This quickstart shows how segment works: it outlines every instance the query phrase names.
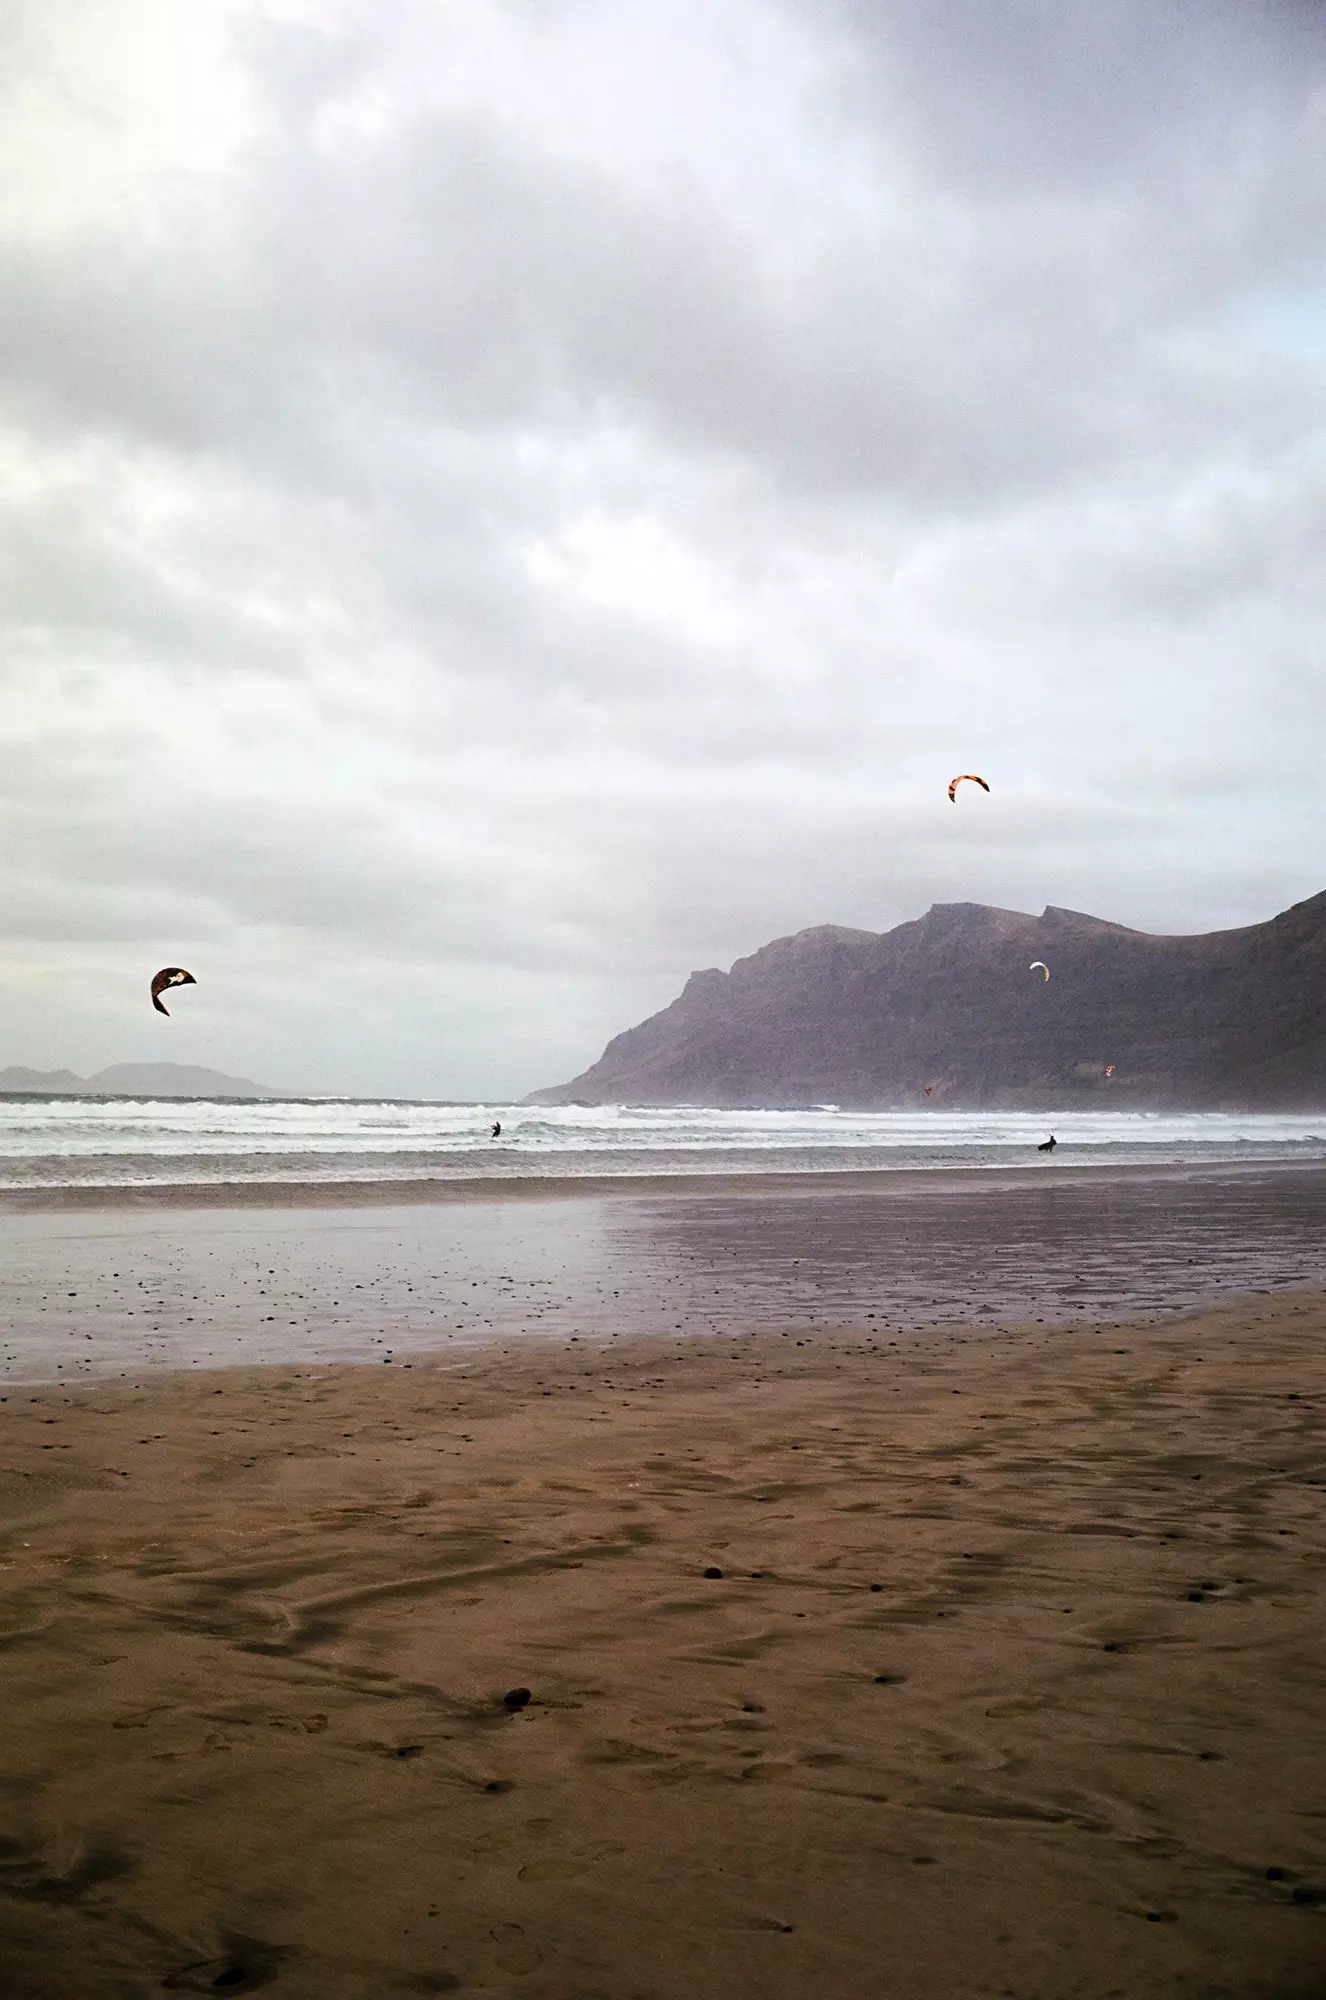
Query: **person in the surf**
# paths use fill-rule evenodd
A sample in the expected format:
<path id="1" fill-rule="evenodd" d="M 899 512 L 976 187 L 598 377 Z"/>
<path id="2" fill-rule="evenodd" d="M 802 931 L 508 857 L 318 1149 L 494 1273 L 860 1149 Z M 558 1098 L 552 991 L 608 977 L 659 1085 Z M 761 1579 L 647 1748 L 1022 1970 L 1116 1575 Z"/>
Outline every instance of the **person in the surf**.
<path id="1" fill-rule="evenodd" d="M 1039 1144 L 1037 1150 L 1044 1152 L 1050 1152 L 1056 1149 L 1058 1141 L 1052 1133 L 1047 1140 Z"/>
<path id="2" fill-rule="evenodd" d="M 491 1137 L 495 1139 L 500 1137 L 502 1133 L 502 1127 L 500 1121 L 494 1121 L 491 1130 Z"/>

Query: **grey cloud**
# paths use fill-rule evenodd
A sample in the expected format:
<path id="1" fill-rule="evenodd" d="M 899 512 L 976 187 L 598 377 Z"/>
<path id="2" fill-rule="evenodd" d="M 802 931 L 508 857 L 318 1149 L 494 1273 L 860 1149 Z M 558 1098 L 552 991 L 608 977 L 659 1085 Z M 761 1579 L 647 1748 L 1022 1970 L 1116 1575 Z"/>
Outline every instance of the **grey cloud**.
<path id="1" fill-rule="evenodd" d="M 1052 198 L 1148 185 L 1164 201 L 1190 192 L 1173 182 L 1266 145 L 1274 153 L 1312 105 L 1326 59 L 1326 23 L 1312 0 L 1156 0 L 1149 7 L 1116 0 L 1066 8 L 1053 0 L 1011 0 L 994 8 L 975 0 L 832 0 L 827 13 L 842 24 L 863 67 L 858 100 L 867 115 L 881 102 L 923 151 L 927 168 L 995 200 L 1010 193 Z"/>
<path id="2" fill-rule="evenodd" d="M 256 28 L 247 43 L 267 122 L 232 170 L 165 203 L 155 237 L 130 221 L 3 243 L 0 401 L 21 473 L 0 490 L 6 963 L 4 1059 L 95 1065 L 149 1051 L 106 1043 L 87 986 L 114 991 L 114 1032 L 138 1031 L 142 958 L 206 955 L 208 1004 L 180 1032 L 232 1037 L 181 1058 L 322 1087 L 524 1089 L 584 1065 L 605 1035 L 666 999 L 684 973 L 814 921 L 890 925 L 941 899 L 1087 907 L 1124 921 L 1186 930 L 1251 919 L 1314 889 L 1321 575 L 1320 359 L 1264 337 L 1265 302 L 1297 297 L 1323 190 L 1308 139 L 1319 52 L 1312 22 L 1255 9 L 1194 15 L 1141 3 L 1104 10 L 890 4 L 797 12 L 808 64 L 782 167 L 797 196 L 785 215 L 757 181 L 736 205 L 693 137 L 652 177 L 558 147 L 495 101 L 406 107 L 337 148 L 318 120 L 374 74 L 404 12 L 362 9 L 336 34 Z M 954 768 L 988 769 L 992 799 L 958 814 L 942 796 Z M 33 1023 L 35 964 L 69 969 L 70 994 Z M 559 17 L 593 39 L 594 4 L 568 4 Z"/>
<path id="3" fill-rule="evenodd" d="M 555 435 L 613 420 L 759 465 L 796 487 L 971 506 L 1007 490 L 1098 470 L 1141 445 L 1158 459 L 1192 448 L 1193 434 L 1219 424 L 1255 448 L 1296 421 L 1292 381 L 1279 397 L 1235 355 L 1205 374 L 1147 341 L 1154 314 L 1171 317 L 1177 251 L 1188 288 L 1202 260 L 1228 263 L 1223 220 L 1183 240 L 1091 208 L 983 222 L 924 198 L 904 225 L 826 211 L 822 240 L 790 286 L 769 279 L 760 243 L 693 194 L 644 198 L 580 163 L 547 157 L 489 119 L 431 113 L 350 155 L 270 141 L 253 155 L 226 224 L 145 254 L 107 239 L 81 247 L 76 277 L 53 249 L 10 251 L 5 288 L 19 303 L 1 349 L 22 398 L 180 450 L 201 451 L 363 501 L 372 476 L 363 425 L 397 410 L 433 438 L 540 429 Z"/>

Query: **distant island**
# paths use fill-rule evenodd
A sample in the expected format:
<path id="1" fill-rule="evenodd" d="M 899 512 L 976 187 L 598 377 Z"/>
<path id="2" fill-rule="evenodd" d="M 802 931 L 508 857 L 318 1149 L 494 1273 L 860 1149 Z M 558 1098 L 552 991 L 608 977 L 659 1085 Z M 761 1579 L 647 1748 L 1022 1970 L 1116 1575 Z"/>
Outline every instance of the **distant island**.
<path id="1" fill-rule="evenodd" d="M 0 1070 L 0 1095 L 94 1095 L 148 1097 L 174 1097 L 278 1099 L 291 1094 L 207 1068 L 166 1062 L 113 1064 L 84 1079 L 67 1069 L 44 1071 L 13 1065 Z"/>
<path id="2" fill-rule="evenodd" d="M 1326 1111 L 1326 891 L 1259 925 L 1200 936 L 1155 936 L 1066 909 L 1048 907 L 1038 916 L 969 903 L 935 905 L 924 917 L 882 933 L 824 925 L 774 941 L 730 968 L 696 971 L 671 1006 L 613 1039 L 598 1062 L 570 1082 L 533 1093 L 529 1104 L 700 1104 L 724 1107 L 1140 1108 Z"/>

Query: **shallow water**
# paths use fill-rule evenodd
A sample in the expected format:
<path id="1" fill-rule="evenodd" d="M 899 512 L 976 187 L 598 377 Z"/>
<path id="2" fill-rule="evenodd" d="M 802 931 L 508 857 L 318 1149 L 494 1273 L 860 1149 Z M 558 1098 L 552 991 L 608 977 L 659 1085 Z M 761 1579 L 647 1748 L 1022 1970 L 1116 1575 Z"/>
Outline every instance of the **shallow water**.
<path id="1" fill-rule="evenodd" d="M 1114 1176 L 1019 1182 L 999 1176 L 794 1189 L 753 1182 L 749 1192 L 606 1194 L 394 1208 L 150 1209 L 0 1214 L 0 1381 L 73 1380 L 179 1367 L 393 1358 L 533 1339 L 605 1338 L 626 1333 L 761 1331 L 790 1340 L 840 1326 L 896 1337 L 941 1325 L 1142 1318 L 1179 1311 L 1231 1292 L 1326 1286 L 1326 1172 L 1278 1171 Z"/>
<path id="2" fill-rule="evenodd" d="M 480 1180 L 828 1171 L 993 1169 L 1038 1162 L 1037 1146 L 1052 1130 L 1060 1142 L 1055 1161 L 1068 1164 L 1217 1164 L 1223 1162 L 1326 1162 L 1326 1110 L 1315 1114 L 1153 1113 L 1108 1110 L 977 1113 L 934 1111 L 844 1112 L 830 1107 L 801 1111 L 723 1111 L 700 1108 L 579 1107 L 559 1108 L 336 1100 L 247 1101 L 0 1097 L 0 1191 L 44 1188 L 417 1181 L 422 1178 Z M 499 1142 L 489 1136 L 495 1120 L 504 1127 Z"/>

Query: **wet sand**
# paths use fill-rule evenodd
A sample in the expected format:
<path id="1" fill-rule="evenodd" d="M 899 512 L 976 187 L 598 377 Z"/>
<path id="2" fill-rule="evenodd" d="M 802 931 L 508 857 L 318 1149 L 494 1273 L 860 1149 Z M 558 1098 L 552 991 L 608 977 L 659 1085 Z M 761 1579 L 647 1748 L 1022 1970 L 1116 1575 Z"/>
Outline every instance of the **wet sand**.
<path id="1" fill-rule="evenodd" d="M 418 1351 L 681 1331 L 695 1336 L 859 1324 L 918 1334 L 942 1325 L 1156 1317 L 1240 1291 L 1326 1286 L 1326 1170 L 1266 1168 L 1009 1174 L 770 1177 L 695 1188 L 665 1181 L 604 1191 L 566 1183 L 556 1193 L 385 1206 L 178 1206 L 153 1195 L 138 1206 L 0 1212 L 0 1384 L 35 1379 L 138 1379 L 146 1369 L 398 1358 Z"/>
<path id="2" fill-rule="evenodd" d="M 11 1161 L 29 1176 L 22 1184 L 0 1186 L 0 1214 L 191 1209 L 361 1208 L 651 1197 L 750 1197 L 775 1200 L 790 1196 L 874 1193 L 929 1199 L 938 1191 L 997 1187 L 1016 1190 L 1078 1184 L 1201 1182 L 1323 1176 L 1320 1162 L 1249 1157 L 1243 1161 L 1096 1161 L 1066 1158 L 1067 1144 L 1051 1156 L 1029 1158 L 1017 1165 L 973 1166 L 942 1159 L 927 1167 L 825 1166 L 773 1168 L 753 1153 L 742 1170 L 655 1171 L 543 1170 L 502 1157 L 485 1169 L 337 1179 L 311 1172 L 307 1155 L 249 1157 L 247 1175 L 221 1179 L 216 1155 L 170 1160 L 151 1155 L 114 1155 L 115 1180 L 61 1179 L 69 1164 L 58 1156 Z M 190 1168 L 197 1178 L 176 1178 Z"/>
<path id="3" fill-rule="evenodd" d="M 1326 1300 L 1308 1293 L 1237 1302 L 1165 1325 L 905 1335 L 871 1325 L 554 1342 L 383 1367 L 273 1367 L 5 1391 L 0 1663 L 8 1730 L 0 1820 L 0 1989 L 17 2000 L 267 1990 L 285 2000 L 452 1993 L 558 2000 L 976 2000 L 1316 2000 L 1326 1989 L 1326 1705 L 1322 1705 Z"/>

